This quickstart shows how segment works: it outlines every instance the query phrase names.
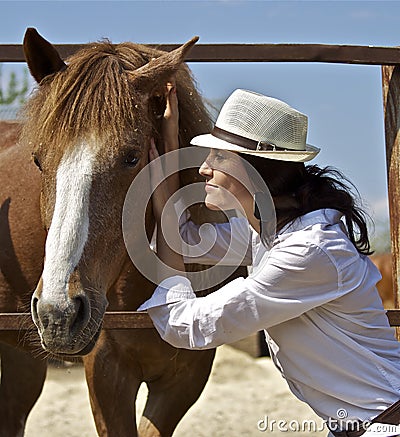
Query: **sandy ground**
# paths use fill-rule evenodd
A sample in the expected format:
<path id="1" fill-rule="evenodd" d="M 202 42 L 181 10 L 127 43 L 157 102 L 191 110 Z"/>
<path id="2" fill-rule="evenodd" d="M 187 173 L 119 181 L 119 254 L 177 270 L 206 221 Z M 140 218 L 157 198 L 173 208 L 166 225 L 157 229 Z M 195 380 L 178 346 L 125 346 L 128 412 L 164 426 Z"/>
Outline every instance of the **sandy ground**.
<path id="1" fill-rule="evenodd" d="M 218 348 L 211 377 L 201 397 L 179 424 L 174 436 L 179 437 L 191 435 L 199 437 L 252 436 L 283 436 L 288 434 L 294 436 L 326 436 L 327 432 L 321 421 L 308 406 L 296 399 L 289 391 L 285 382 L 268 358 L 254 358 L 244 352 L 228 346 Z M 28 420 L 25 437 L 93 437 L 97 436 L 90 410 L 87 390 L 82 367 L 77 364 L 69 368 L 50 367 L 42 395 L 32 411 Z M 140 417 L 146 397 L 146 388 L 143 384 L 139 392 L 137 413 Z M 315 424 L 309 424 L 314 420 Z"/>

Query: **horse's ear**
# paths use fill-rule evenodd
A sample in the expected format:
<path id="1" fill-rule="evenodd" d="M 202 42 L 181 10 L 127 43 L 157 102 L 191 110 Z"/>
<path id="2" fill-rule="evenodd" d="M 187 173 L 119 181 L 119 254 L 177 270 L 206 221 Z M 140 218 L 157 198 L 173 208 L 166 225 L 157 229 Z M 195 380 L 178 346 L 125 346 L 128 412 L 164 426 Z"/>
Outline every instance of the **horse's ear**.
<path id="1" fill-rule="evenodd" d="M 47 76 L 66 68 L 66 64 L 62 60 L 57 51 L 53 46 L 53 45 L 46 40 L 33 28 L 28 28 L 24 36 L 23 47 L 26 60 L 30 71 L 35 80 L 39 83 Z"/>
<path id="2" fill-rule="evenodd" d="M 150 62 L 134 71 L 131 76 L 133 83 L 142 91 L 150 93 L 156 87 L 168 81 L 171 76 L 178 71 L 181 64 L 193 46 L 198 41 L 199 37 L 194 37 L 189 41 L 172 51 L 164 54 L 157 58 L 153 58 Z"/>

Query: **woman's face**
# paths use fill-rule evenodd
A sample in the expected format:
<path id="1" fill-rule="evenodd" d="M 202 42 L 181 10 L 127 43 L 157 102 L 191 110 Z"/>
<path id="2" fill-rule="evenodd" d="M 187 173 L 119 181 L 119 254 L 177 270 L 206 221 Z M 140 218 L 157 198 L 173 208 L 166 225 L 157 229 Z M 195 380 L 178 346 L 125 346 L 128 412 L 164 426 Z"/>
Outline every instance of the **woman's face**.
<path id="1" fill-rule="evenodd" d="M 244 186 L 251 187 L 248 175 L 239 154 L 222 150 L 212 149 L 204 162 L 199 169 L 199 173 L 206 178 L 206 184 L 205 188 L 206 194 L 205 203 L 208 209 L 215 210 L 243 209 L 250 201 L 252 205 L 252 195 Z"/>

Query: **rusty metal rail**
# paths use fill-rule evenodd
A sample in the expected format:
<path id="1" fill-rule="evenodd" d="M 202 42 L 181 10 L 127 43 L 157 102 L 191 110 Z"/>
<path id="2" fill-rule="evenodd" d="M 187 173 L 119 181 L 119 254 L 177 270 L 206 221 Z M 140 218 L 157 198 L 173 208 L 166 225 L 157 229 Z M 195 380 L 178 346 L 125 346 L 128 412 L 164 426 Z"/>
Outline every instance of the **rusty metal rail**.
<path id="1" fill-rule="evenodd" d="M 400 310 L 398 309 L 394 309 L 390 310 L 387 310 L 387 313 L 390 325 L 393 326 L 400 327 Z"/>
<path id="2" fill-rule="evenodd" d="M 144 329 L 155 328 L 148 314 L 144 312 L 128 311 L 121 311 L 119 312 L 106 312 L 104 317 L 103 328 L 116 330 L 123 329 Z M 35 329 L 30 313 L 0 313 L 0 330 L 21 331 Z M 395 309 L 391 309 L 386 312 L 391 326 L 400 326 L 400 310 Z"/>
<path id="3" fill-rule="evenodd" d="M 378 65 L 395 65 L 400 64 L 400 48 L 392 47 L 341 45 L 306 44 L 196 44 L 186 59 L 190 62 L 311 62 Z M 22 45 L 14 44 L 2 44 L 0 48 L 0 62 L 25 62 Z M 54 44 L 63 59 L 67 57 L 84 47 L 84 44 Z M 179 46 L 170 44 L 148 44 L 148 46 L 155 47 L 161 50 L 169 51 Z"/>
<path id="4" fill-rule="evenodd" d="M 155 328 L 148 314 L 144 312 L 124 311 L 118 312 L 107 312 L 104 317 L 103 326 L 104 329 L 127 329 L 138 328 L 142 329 L 147 328 Z M 31 317 L 31 313 L 0 313 L 0 330 L 19 331 L 24 330 L 36 329 Z"/>
<path id="5" fill-rule="evenodd" d="M 155 328 L 148 314 L 144 312 L 124 311 L 118 312 L 106 312 L 103 323 L 103 328 L 116 330 L 123 329 L 144 329 Z M 0 313 L 0 330 L 21 331 L 35 329 L 30 313 Z M 386 311 L 391 326 L 400 326 L 400 310 L 391 309 Z"/>

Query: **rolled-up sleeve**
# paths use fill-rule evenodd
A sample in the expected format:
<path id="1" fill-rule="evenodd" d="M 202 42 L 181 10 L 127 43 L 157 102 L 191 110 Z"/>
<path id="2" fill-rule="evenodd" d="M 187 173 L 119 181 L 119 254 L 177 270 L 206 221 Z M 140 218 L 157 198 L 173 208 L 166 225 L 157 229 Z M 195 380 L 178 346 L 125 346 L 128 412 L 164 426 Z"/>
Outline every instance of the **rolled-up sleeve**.
<path id="1" fill-rule="evenodd" d="M 337 298 L 340 294 L 340 282 L 337 268 L 326 253 L 317 246 L 311 244 L 273 249 L 266 258 L 261 269 L 257 273 L 246 278 L 238 278 L 205 297 L 195 298 L 189 279 L 179 276 L 169 278 L 160 283 L 151 299 L 141 306 L 139 310 L 147 309 L 154 324 L 163 339 L 176 347 L 195 349 L 211 348 L 238 340 L 260 330 L 265 329 L 299 316 L 311 309 Z"/>

